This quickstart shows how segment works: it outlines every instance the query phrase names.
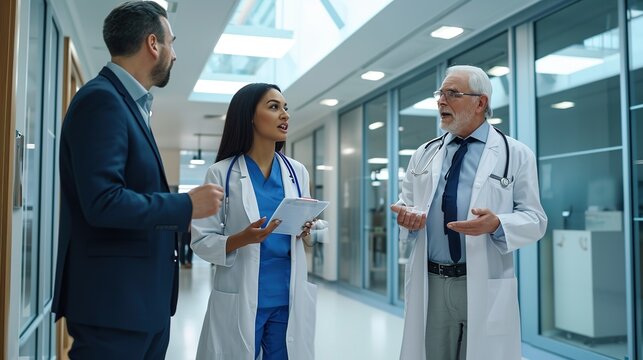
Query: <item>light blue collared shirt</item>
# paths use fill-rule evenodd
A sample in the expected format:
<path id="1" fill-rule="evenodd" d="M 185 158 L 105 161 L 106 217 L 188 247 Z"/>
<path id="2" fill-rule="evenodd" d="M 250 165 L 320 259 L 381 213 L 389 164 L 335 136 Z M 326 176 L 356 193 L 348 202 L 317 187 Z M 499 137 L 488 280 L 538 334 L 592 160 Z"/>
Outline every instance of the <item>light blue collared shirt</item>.
<path id="1" fill-rule="evenodd" d="M 133 76 L 120 66 L 110 61 L 106 65 L 117 77 L 123 85 L 128 93 L 137 104 L 140 112 L 148 127 L 150 127 L 151 108 L 153 100 L 153 95 L 142 86 Z"/>
<path id="2" fill-rule="evenodd" d="M 445 177 L 450 167 L 454 154 L 460 146 L 453 141 L 446 145 L 445 158 L 443 162 L 438 184 L 434 197 L 429 209 L 426 226 L 428 246 L 428 257 L 431 261 L 442 264 L 452 264 L 448 243 L 448 238 L 444 231 L 444 214 L 442 210 L 442 198 L 446 182 Z M 457 217 L 459 221 L 467 219 L 471 197 L 473 184 L 477 170 L 491 126 L 485 121 L 469 136 L 477 140 L 468 144 L 468 150 L 464 157 L 459 178 L 457 194 Z M 465 235 L 460 234 L 461 256 L 459 263 L 466 263 Z M 501 225 L 492 235 L 492 239 L 496 241 L 504 241 L 504 232 Z"/>

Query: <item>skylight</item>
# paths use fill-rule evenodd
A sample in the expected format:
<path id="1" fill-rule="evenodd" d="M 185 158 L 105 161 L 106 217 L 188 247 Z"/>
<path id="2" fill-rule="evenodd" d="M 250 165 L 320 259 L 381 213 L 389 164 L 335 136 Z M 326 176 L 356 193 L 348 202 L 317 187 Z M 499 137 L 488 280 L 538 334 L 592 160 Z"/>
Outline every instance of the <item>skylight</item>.
<path id="1" fill-rule="evenodd" d="M 327 55 L 391 2 L 393 0 L 335 0 L 313 1 L 289 0 L 240 0 L 224 32 L 220 37 L 193 90 L 190 99 L 200 101 L 227 102 L 240 83 L 265 82 L 278 84 L 284 90 Z"/>
<path id="2" fill-rule="evenodd" d="M 229 25 L 221 36 L 215 47 L 213 52 L 216 54 L 236 55 L 279 59 L 286 55 L 293 45 L 292 31 L 282 30 L 267 28 L 261 28 L 253 26 L 235 26 Z"/>

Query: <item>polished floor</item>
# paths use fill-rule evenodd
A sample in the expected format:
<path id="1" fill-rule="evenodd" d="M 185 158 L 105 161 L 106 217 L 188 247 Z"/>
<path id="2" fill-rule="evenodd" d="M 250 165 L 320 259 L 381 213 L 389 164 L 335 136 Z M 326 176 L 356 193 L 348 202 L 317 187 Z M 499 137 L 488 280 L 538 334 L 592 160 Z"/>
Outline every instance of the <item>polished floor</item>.
<path id="1" fill-rule="evenodd" d="M 333 285 L 322 285 L 318 286 L 316 335 L 316 360 L 391 360 L 399 357 L 403 322 L 402 318 L 340 294 Z M 196 258 L 192 269 L 180 269 L 180 292 L 177 313 L 172 320 L 171 337 L 166 359 L 171 360 L 187 360 L 195 358 L 198 340 L 211 286 L 209 264 Z"/>
<path id="2" fill-rule="evenodd" d="M 316 337 L 316 360 L 394 360 L 399 358 L 403 321 L 401 317 L 371 306 L 341 294 L 334 285 L 320 284 L 318 288 Z M 197 346 L 211 286 L 211 268 L 209 264 L 195 257 L 193 269 L 180 269 L 180 292 L 177 313 L 172 320 L 170 342 L 166 359 L 171 360 L 188 360 L 195 359 Z M 550 354 L 543 354 L 523 342 L 523 360 L 563 360 L 563 358 Z"/>

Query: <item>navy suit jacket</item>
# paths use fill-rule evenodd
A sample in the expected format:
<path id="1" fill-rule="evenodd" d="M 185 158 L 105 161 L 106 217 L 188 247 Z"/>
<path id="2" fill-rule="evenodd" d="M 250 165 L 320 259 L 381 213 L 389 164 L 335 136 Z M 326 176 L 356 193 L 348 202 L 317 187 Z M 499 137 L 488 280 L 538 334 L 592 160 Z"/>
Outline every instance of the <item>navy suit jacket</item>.
<path id="1" fill-rule="evenodd" d="M 53 307 L 57 319 L 64 315 L 69 321 L 89 325 L 140 331 L 156 331 L 167 325 L 176 308 L 178 285 L 178 265 L 176 259 L 177 231 L 188 231 L 193 206 L 187 194 L 170 194 L 160 156 L 154 139 L 135 102 L 112 71 L 104 67 L 99 75 L 81 88 L 72 100 L 62 127 L 60 149 L 60 163 L 61 203 L 58 252 Z"/>

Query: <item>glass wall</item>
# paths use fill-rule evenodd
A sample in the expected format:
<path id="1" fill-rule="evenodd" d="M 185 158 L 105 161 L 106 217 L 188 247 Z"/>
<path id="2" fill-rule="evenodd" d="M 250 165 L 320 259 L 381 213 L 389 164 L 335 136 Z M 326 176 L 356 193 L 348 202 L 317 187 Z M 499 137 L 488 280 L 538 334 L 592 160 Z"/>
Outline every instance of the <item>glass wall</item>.
<path id="1" fill-rule="evenodd" d="M 341 115 L 339 119 L 339 141 L 340 155 L 339 166 L 338 223 L 338 241 L 339 263 L 338 276 L 339 280 L 359 288 L 362 288 L 362 267 L 363 263 L 361 234 L 362 222 L 361 204 L 362 154 L 362 133 L 363 115 L 362 107 L 358 107 Z"/>
<path id="2" fill-rule="evenodd" d="M 28 2 L 29 14 L 27 50 L 28 59 L 24 68 L 27 76 L 24 120 L 25 142 L 24 185 L 22 214 L 21 271 L 21 286 L 18 324 L 13 324 L 13 329 L 19 332 L 19 355 L 21 359 L 51 358 L 54 354 L 54 345 L 53 317 L 50 312 L 53 284 L 55 247 L 57 236 L 58 207 L 57 144 L 61 118 L 61 99 L 62 49 L 61 45 L 62 37 L 48 2 L 44 0 L 32 0 Z M 17 127 L 23 126 L 17 123 Z"/>
<path id="3" fill-rule="evenodd" d="M 313 171 L 314 167 L 314 141 L 313 134 L 312 134 L 297 141 L 293 142 L 292 151 L 292 156 L 304 165 L 309 172 L 310 177 L 310 183 L 311 187 L 314 186 L 314 175 Z M 313 188 L 310 189 L 311 195 L 313 197 Z"/>
<path id="4" fill-rule="evenodd" d="M 324 187 L 325 181 L 325 173 L 333 169 L 327 165 L 325 148 L 326 140 L 326 132 L 324 127 L 314 131 L 313 136 L 314 160 L 312 171 L 311 186 L 311 196 L 317 199 L 323 200 L 327 200 Z M 319 276 L 334 272 L 326 268 L 336 263 L 331 260 L 329 255 L 336 256 L 336 253 L 329 252 L 330 248 L 325 250 L 325 244 L 328 244 L 330 237 L 328 230 L 322 231 L 313 231 L 313 256 L 312 267 L 313 273 Z M 317 217 L 320 219 L 325 219 L 325 212 L 323 212 Z"/>
<path id="5" fill-rule="evenodd" d="M 572 4 L 534 23 L 537 139 L 541 200 L 549 219 L 547 234 L 539 243 L 540 293 L 540 335 L 596 353 L 620 359 L 627 355 L 626 299 L 625 294 L 625 246 L 623 210 L 623 180 L 619 77 L 620 61 L 617 1 L 587 0 Z"/>
<path id="6" fill-rule="evenodd" d="M 525 357 L 537 358 L 546 352 L 574 359 L 643 359 L 643 147 L 643 47 L 643 0 L 593 0 L 563 1 L 554 7 L 532 9 L 529 15 L 501 30 L 495 29 L 472 47 L 452 51 L 377 91 L 376 96 L 340 115 L 339 201 L 340 213 L 340 280 L 359 288 L 367 287 L 382 295 L 388 286 L 391 303 L 399 305 L 403 299 L 403 265 L 388 271 L 388 279 L 381 281 L 376 272 L 380 251 L 393 265 L 396 252 L 378 245 L 377 234 L 386 232 L 386 222 L 380 222 L 385 213 L 380 206 L 397 200 L 396 186 L 385 185 L 410 168 L 410 155 L 422 143 L 440 134 L 437 110 L 431 94 L 440 84 L 435 70 L 458 64 L 479 66 L 489 74 L 493 87 L 492 105 L 494 112 L 492 123 L 504 132 L 518 138 L 536 150 L 542 204 L 549 218 L 548 230 L 541 241 L 518 252 L 521 305 L 528 304 L 539 311 L 523 311 L 523 341 L 539 350 Z M 624 177 L 630 169 L 623 166 L 624 155 L 632 156 L 631 179 Z M 628 298 L 628 277 L 636 282 L 632 300 Z M 627 25 L 628 49 L 623 48 L 622 25 Z M 622 54 L 628 54 L 629 73 L 623 72 Z M 629 98 L 625 98 L 621 85 L 629 81 Z M 631 132 L 624 131 L 622 123 L 629 116 Z M 625 259 L 631 247 L 634 251 L 632 264 Z M 391 162 L 399 163 L 399 168 L 391 173 Z M 629 104 L 629 114 L 623 114 L 623 103 Z M 634 321 L 636 332 L 630 331 L 627 323 Z M 623 13 L 627 9 L 627 24 L 621 22 Z M 628 217 L 631 203 L 634 225 Z M 521 115 L 509 120 L 513 112 Z M 396 238 L 397 229 L 389 232 Z"/>
<path id="7" fill-rule="evenodd" d="M 310 192 L 312 197 L 314 198 L 313 190 L 314 184 L 314 175 L 313 171 L 314 167 L 314 136 L 312 134 L 292 143 L 292 157 L 301 163 L 309 171 L 310 179 Z M 306 255 L 308 272 L 313 272 L 313 249 L 304 242 L 304 248 Z M 302 192 L 304 191 L 302 187 Z"/>
<path id="8" fill-rule="evenodd" d="M 38 257 L 40 213 L 40 198 L 41 140 L 43 112 L 42 91 L 44 87 L 45 35 L 45 24 L 46 8 L 43 0 L 32 0 L 31 5 L 31 13 L 29 25 L 29 42 L 27 97 L 24 176 L 25 180 L 23 208 L 22 275 L 20 321 L 20 328 L 23 332 L 37 315 L 38 263 Z"/>
<path id="9" fill-rule="evenodd" d="M 634 276 L 636 280 L 635 293 L 635 305 L 638 352 L 643 358 L 643 268 L 641 264 L 643 260 L 643 139 L 643 101 L 643 45 L 640 40 L 643 36 L 643 0 L 630 0 L 628 11 L 629 50 L 630 82 L 629 90 L 630 94 L 630 108 L 632 157 L 632 173 L 633 214 L 635 223 L 634 230 L 635 238 L 633 252 L 635 261 Z"/>
<path id="10" fill-rule="evenodd" d="M 398 133 L 398 159 L 399 169 L 398 180 L 400 184 L 409 166 L 410 157 L 420 145 L 438 136 L 439 122 L 437 104 L 432 94 L 438 87 L 436 74 L 433 69 L 431 72 L 418 76 L 414 81 L 400 88 L 399 92 Z M 404 300 L 404 264 L 398 264 L 398 283 L 397 296 L 398 300 Z M 399 228 L 396 224 L 394 234 L 399 234 Z M 398 197 L 395 193 L 391 202 L 397 201 Z"/>
<path id="11" fill-rule="evenodd" d="M 509 102 L 509 89 L 511 69 L 509 64 L 508 49 L 508 37 L 506 32 L 497 36 L 453 58 L 449 60 L 448 65 L 470 65 L 479 67 L 487 73 L 491 81 L 493 91 L 490 104 L 493 111 L 493 116 L 486 120 L 492 125 L 496 127 L 506 134 L 510 135 Z"/>
<path id="12" fill-rule="evenodd" d="M 326 134 L 325 127 L 317 128 L 312 134 L 293 142 L 291 156 L 303 164 L 309 172 L 310 176 L 310 193 L 312 198 L 323 200 L 328 200 L 325 196 L 324 190 L 325 172 L 332 171 L 331 167 L 327 165 L 325 152 Z M 329 255 L 336 255 L 329 253 L 329 249 L 324 249 L 329 240 L 329 234 L 328 230 L 320 230 L 311 232 L 312 241 L 312 245 L 305 247 L 307 258 L 309 272 L 321 277 L 327 277 L 332 270 L 328 268 L 336 263 L 329 258 Z M 320 219 L 325 219 L 324 212 L 317 217 Z"/>
<path id="13" fill-rule="evenodd" d="M 364 178 L 365 202 L 365 233 L 367 244 L 366 278 L 365 287 L 383 295 L 387 293 L 387 215 L 388 201 L 387 192 L 389 176 L 387 146 L 387 98 L 385 94 L 365 104 L 365 111 L 364 122 L 367 129 L 365 135 L 366 172 L 369 176 Z"/>

